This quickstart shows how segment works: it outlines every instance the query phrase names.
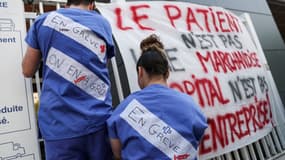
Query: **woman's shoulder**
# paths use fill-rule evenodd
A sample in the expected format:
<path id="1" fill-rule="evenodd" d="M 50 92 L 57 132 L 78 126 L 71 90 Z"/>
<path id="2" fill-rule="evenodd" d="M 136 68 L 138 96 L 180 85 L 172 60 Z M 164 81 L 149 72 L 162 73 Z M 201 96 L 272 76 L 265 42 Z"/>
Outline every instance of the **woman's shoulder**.
<path id="1" fill-rule="evenodd" d="M 116 112 L 121 112 L 123 111 L 125 107 L 127 107 L 130 102 L 138 97 L 139 92 L 135 92 L 133 93 L 128 96 L 122 101 L 121 100 L 120 104 L 117 105 L 113 114 L 118 113 Z"/>

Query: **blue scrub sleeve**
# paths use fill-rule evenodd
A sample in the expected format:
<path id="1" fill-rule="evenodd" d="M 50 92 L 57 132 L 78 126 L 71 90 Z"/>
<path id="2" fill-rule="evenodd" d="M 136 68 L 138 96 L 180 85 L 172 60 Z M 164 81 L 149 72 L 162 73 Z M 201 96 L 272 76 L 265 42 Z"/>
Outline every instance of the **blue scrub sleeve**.
<path id="1" fill-rule="evenodd" d="M 36 20 L 32 26 L 30 28 L 25 39 L 26 43 L 31 47 L 35 49 L 39 49 L 39 46 L 37 36 L 37 26 L 36 28 L 38 21 Z"/>
<path id="2" fill-rule="evenodd" d="M 199 141 L 200 141 L 202 137 L 203 136 L 206 129 L 208 128 L 207 119 L 201 112 L 199 115 L 199 112 L 195 114 L 198 116 L 195 118 L 195 121 L 193 125 L 194 134 L 198 142 Z"/>

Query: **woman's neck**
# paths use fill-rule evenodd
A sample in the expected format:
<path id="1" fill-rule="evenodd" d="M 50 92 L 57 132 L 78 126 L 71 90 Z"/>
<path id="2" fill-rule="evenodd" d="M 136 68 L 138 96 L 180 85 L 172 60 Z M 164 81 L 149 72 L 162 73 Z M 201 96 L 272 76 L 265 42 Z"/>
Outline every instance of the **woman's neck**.
<path id="1" fill-rule="evenodd" d="M 84 5 L 70 5 L 69 8 L 81 9 L 85 10 L 89 10 L 88 6 Z"/>
<path id="2" fill-rule="evenodd" d="M 167 86 L 167 81 L 164 79 L 159 78 L 155 79 L 157 78 L 153 78 L 151 79 L 147 82 L 147 83 L 146 87 L 154 84 L 159 84 L 165 86 Z"/>

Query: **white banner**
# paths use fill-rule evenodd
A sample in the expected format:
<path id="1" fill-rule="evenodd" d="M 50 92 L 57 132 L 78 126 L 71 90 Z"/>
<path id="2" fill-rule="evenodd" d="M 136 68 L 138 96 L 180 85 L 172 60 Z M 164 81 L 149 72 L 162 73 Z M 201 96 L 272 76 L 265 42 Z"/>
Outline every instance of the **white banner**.
<path id="1" fill-rule="evenodd" d="M 270 89 L 270 81 L 268 81 L 266 63 L 262 57 L 262 53 L 258 53 L 253 41 L 245 27 L 239 18 L 231 12 L 219 7 L 211 7 L 181 2 L 147 1 L 149 2 L 136 2 L 105 4 L 96 4 L 100 11 L 110 22 L 113 30 L 115 39 L 121 52 L 127 73 L 129 83 L 132 92 L 138 90 L 135 65 L 140 53 L 139 45 L 141 40 L 153 33 L 157 34 L 165 45 L 166 52 L 170 65 L 171 74 L 168 83 L 170 87 L 188 94 L 192 96 L 200 106 L 205 114 L 212 120 L 200 145 L 199 152 L 201 159 L 210 158 L 240 148 L 253 142 L 263 137 L 271 131 L 272 127 L 272 115 L 271 108 L 274 101 L 272 97 L 273 93 L 278 95 L 277 90 Z M 279 102 L 277 107 L 284 107 Z"/>
<path id="2" fill-rule="evenodd" d="M 36 122 L 32 97 L 31 83 L 26 81 L 22 74 L 21 63 L 23 57 L 24 51 L 26 48 L 24 40 L 26 32 L 23 2 L 18 0 L 0 0 L 0 46 L 1 50 L 0 59 L 1 70 L 0 97 L 0 159 L 18 159 L 39 160 L 40 156 L 37 133 Z"/>

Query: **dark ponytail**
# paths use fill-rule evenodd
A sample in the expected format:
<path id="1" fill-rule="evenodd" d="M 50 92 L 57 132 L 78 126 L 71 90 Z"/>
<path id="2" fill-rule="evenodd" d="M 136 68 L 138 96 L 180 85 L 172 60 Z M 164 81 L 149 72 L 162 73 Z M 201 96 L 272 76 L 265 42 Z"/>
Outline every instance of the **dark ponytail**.
<path id="1" fill-rule="evenodd" d="M 141 51 L 141 55 L 137 63 L 137 71 L 139 66 L 143 67 L 147 73 L 151 76 L 158 75 L 163 75 L 166 79 L 168 75 L 169 66 L 168 63 L 164 49 L 164 46 L 157 35 L 153 34 L 142 40 L 142 41 L 140 45 Z"/>
<path id="2" fill-rule="evenodd" d="M 88 5 L 95 2 L 95 0 L 67 0 L 67 5 L 78 5 L 83 4 L 84 5 Z"/>

